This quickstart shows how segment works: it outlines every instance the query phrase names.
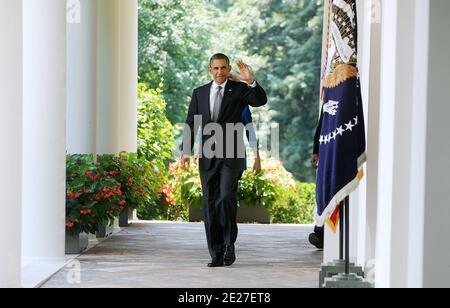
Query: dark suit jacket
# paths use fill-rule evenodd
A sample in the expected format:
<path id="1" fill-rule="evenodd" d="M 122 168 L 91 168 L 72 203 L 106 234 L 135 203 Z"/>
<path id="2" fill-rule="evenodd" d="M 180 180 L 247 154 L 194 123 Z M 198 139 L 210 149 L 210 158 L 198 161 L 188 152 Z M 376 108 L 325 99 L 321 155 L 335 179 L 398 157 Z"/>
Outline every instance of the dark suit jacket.
<path id="1" fill-rule="evenodd" d="M 235 125 L 243 121 L 242 116 L 244 109 L 247 104 L 253 107 L 259 107 L 264 106 L 267 102 L 267 96 L 263 88 L 258 83 L 256 88 L 252 88 L 245 83 L 240 82 L 236 82 L 229 80 L 226 86 L 219 116 L 217 123 L 223 128 L 224 136 L 222 146 L 224 153 L 224 164 L 230 168 L 236 170 L 241 170 L 245 168 L 245 158 L 236 158 L 238 153 L 238 148 L 246 149 L 243 137 L 244 131 L 238 134 L 234 133 L 233 143 L 234 147 L 234 153 L 233 158 L 227 158 L 227 141 L 232 136 L 227 136 L 226 131 L 226 124 L 230 123 Z M 185 130 L 183 141 L 183 147 L 185 155 L 187 150 L 184 146 L 190 141 L 191 148 L 188 149 L 191 153 L 194 143 L 195 134 L 198 128 L 194 127 L 194 122 L 195 116 L 202 115 L 202 129 L 208 124 L 212 122 L 210 108 L 210 94 L 212 82 L 194 90 L 186 122 L 190 129 L 190 131 Z M 211 164 L 212 160 L 207 158 L 203 155 L 199 161 L 200 169 L 206 171 L 211 169 Z M 203 145 L 212 137 L 209 135 L 205 135 L 202 130 L 202 137 Z M 231 146 L 230 142 L 228 142 L 228 146 Z"/>

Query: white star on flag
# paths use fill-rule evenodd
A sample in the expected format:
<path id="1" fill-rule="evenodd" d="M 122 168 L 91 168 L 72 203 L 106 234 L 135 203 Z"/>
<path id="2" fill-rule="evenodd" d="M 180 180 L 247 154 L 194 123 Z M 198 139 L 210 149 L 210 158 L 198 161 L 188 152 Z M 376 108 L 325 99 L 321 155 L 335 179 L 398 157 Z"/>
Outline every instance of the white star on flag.
<path id="1" fill-rule="evenodd" d="M 344 124 L 346 125 L 346 130 L 348 130 L 352 131 L 354 126 L 356 126 L 352 124 L 352 122 L 351 120 L 348 124 Z"/>

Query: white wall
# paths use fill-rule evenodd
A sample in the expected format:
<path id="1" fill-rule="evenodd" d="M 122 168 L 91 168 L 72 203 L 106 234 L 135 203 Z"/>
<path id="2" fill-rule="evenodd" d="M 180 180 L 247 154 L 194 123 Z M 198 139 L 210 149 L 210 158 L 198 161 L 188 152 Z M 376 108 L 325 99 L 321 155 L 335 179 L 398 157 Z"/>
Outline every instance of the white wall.
<path id="1" fill-rule="evenodd" d="M 0 227 L 0 242 L 1 246 L 0 261 L 0 287 L 20 287 L 21 247 L 21 227 L 22 159 L 22 40 L 22 2 L 15 0 L 0 0 L 0 120 L 0 160 L 2 164 L 2 175 L 0 179 L 0 194 L 2 198 L 0 205 L 1 220 Z"/>
<path id="2" fill-rule="evenodd" d="M 426 168 L 424 249 L 424 265 L 423 274 L 425 287 L 450 287 L 450 243 L 449 239 L 450 229 L 450 207 L 448 203 L 448 196 L 450 185 L 450 140 L 448 130 L 450 107 L 448 93 L 450 86 L 450 61 L 449 57 L 450 43 L 450 0 L 431 0 L 430 5 L 429 51 L 428 84 L 428 102 L 427 119 Z"/>

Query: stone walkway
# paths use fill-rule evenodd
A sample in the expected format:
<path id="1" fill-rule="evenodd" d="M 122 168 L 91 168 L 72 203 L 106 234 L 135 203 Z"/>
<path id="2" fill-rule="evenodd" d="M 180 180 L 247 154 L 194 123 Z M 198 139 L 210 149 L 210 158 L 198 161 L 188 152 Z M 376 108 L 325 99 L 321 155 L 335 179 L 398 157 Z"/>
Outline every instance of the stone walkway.
<path id="1" fill-rule="evenodd" d="M 312 226 L 272 225 L 240 225 L 238 242 L 236 246 L 237 260 L 233 267 L 210 269 L 205 266 L 210 260 L 206 245 L 203 224 L 151 222 L 138 222 L 109 238 L 87 252 L 59 272 L 43 285 L 44 288 L 92 288 L 113 287 L 124 288 L 247 288 L 314 288 L 318 286 L 318 273 L 322 258 L 322 252 L 316 250 L 307 243 L 307 236 L 312 230 Z"/>

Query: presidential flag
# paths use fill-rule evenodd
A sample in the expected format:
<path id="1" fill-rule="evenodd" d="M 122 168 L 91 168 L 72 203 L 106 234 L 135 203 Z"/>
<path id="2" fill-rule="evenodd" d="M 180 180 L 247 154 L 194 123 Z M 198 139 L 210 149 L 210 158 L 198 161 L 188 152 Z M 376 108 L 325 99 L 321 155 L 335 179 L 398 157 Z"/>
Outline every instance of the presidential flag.
<path id="1" fill-rule="evenodd" d="M 328 41 L 323 84 L 321 93 L 323 101 L 321 117 L 321 126 L 319 156 L 319 165 L 317 177 L 317 191 L 316 196 L 317 202 L 316 225 L 323 226 L 326 222 L 335 230 L 339 217 L 339 204 L 357 188 L 363 175 L 362 166 L 366 160 L 366 149 L 364 120 L 359 77 L 357 66 L 357 27 L 356 0 L 330 0 L 330 10 L 328 24 Z"/>

